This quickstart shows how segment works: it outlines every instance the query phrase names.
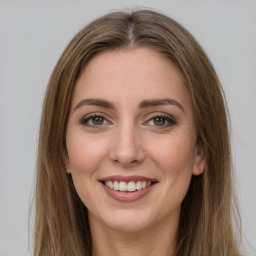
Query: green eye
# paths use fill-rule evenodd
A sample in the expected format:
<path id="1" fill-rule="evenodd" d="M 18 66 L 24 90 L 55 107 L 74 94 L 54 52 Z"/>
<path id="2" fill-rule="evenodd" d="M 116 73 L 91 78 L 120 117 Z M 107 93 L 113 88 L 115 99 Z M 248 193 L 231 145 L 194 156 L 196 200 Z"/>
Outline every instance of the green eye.
<path id="1" fill-rule="evenodd" d="M 101 116 L 97 116 L 92 118 L 91 117 L 91 121 L 93 125 L 102 125 L 104 122 L 104 118 L 100 117 Z"/>
<path id="2" fill-rule="evenodd" d="M 86 117 L 81 120 L 80 123 L 85 126 L 92 127 L 97 127 L 105 125 L 109 123 L 103 116 L 98 115 L 94 115 L 92 116 Z"/>
<path id="3" fill-rule="evenodd" d="M 176 120 L 173 117 L 161 115 L 157 115 L 157 116 L 151 118 L 151 119 L 146 123 L 150 126 L 158 128 L 167 128 L 172 126 L 176 124 Z"/>
<path id="4" fill-rule="evenodd" d="M 164 117 L 157 117 L 153 119 L 153 121 L 154 125 L 159 126 L 164 126 L 166 123 L 166 118 Z"/>

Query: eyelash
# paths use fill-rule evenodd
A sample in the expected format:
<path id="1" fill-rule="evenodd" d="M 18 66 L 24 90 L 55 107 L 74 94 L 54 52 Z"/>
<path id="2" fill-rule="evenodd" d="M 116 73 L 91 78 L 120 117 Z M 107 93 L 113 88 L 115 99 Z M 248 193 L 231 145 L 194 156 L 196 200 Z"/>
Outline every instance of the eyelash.
<path id="1" fill-rule="evenodd" d="M 92 127 L 99 127 L 105 124 L 96 125 L 94 124 L 88 124 L 89 121 L 94 119 L 95 118 L 100 118 L 104 121 L 102 122 L 108 121 L 106 122 L 111 123 L 107 120 L 108 119 L 101 114 L 95 113 L 91 114 L 90 114 L 86 116 L 81 119 L 80 124 L 85 126 Z"/>
<path id="2" fill-rule="evenodd" d="M 177 124 L 176 120 L 168 115 L 162 114 L 163 113 L 159 114 L 155 113 L 157 114 L 152 114 L 149 118 L 144 124 L 148 124 L 158 118 L 162 118 L 164 122 L 164 124 L 159 126 L 155 124 L 150 125 L 150 126 L 154 126 L 160 129 L 168 128 L 169 127 Z M 112 123 L 108 121 L 106 117 L 105 118 L 102 114 L 94 113 L 92 114 L 90 114 L 84 117 L 80 120 L 80 124 L 84 126 L 95 128 L 99 128 L 105 125 L 104 123 L 96 125 L 97 124 L 89 124 L 89 122 L 93 120 L 95 118 L 100 118 L 103 122 L 107 122 L 111 124 Z M 167 125 L 166 123 L 167 121 Z"/>
<path id="3" fill-rule="evenodd" d="M 144 123 L 148 124 L 153 121 L 153 123 L 155 119 L 160 118 L 164 119 L 164 125 L 158 126 L 155 124 L 149 126 L 152 126 L 157 127 L 157 129 L 163 129 L 168 128 L 172 126 L 177 124 L 176 120 L 172 117 L 168 115 L 160 113 L 155 113 L 151 115 L 149 119 Z"/>

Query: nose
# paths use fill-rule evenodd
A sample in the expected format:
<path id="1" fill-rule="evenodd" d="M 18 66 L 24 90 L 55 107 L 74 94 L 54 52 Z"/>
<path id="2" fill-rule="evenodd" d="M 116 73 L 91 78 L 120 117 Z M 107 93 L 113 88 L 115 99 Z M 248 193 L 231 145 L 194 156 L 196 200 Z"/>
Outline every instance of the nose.
<path id="1" fill-rule="evenodd" d="M 120 164 L 122 166 L 126 167 L 135 165 L 143 162 L 145 158 L 145 153 L 143 149 L 142 140 L 138 130 L 137 132 L 133 124 L 123 124 L 118 127 L 113 135 L 111 143 L 110 158 L 113 162 Z"/>

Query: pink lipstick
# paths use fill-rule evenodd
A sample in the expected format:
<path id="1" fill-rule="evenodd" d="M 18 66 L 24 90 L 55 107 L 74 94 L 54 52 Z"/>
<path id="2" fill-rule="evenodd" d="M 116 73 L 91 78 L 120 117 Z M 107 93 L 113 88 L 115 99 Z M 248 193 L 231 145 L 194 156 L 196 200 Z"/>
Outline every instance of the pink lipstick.
<path id="1" fill-rule="evenodd" d="M 105 191 L 112 198 L 122 202 L 130 202 L 135 201 L 143 197 L 149 193 L 157 182 L 157 180 L 142 176 L 121 176 L 117 175 L 115 176 L 111 176 L 104 178 L 100 180 Z"/>

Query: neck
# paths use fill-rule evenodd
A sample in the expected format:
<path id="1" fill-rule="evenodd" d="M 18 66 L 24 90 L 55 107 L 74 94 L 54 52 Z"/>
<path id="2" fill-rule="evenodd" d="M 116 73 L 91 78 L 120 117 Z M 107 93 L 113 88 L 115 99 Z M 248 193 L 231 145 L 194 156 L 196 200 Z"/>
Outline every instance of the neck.
<path id="1" fill-rule="evenodd" d="M 129 255 L 138 256 L 151 256 L 155 255 L 162 256 L 170 256 L 174 255 L 175 244 L 175 240 L 177 229 L 177 223 L 161 223 L 155 227 L 147 228 L 147 230 L 140 231 L 136 232 L 120 232 L 106 227 L 104 228 L 96 223 L 95 222 L 91 223 L 90 222 L 93 245 L 93 256 L 131 256 Z"/>

